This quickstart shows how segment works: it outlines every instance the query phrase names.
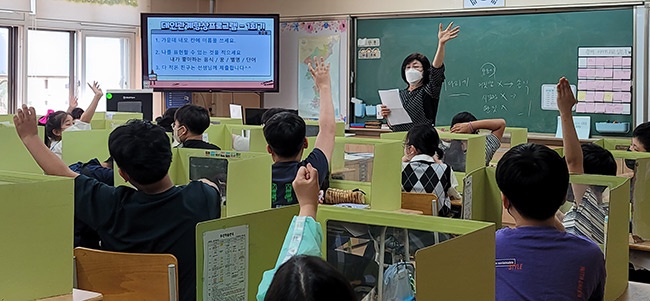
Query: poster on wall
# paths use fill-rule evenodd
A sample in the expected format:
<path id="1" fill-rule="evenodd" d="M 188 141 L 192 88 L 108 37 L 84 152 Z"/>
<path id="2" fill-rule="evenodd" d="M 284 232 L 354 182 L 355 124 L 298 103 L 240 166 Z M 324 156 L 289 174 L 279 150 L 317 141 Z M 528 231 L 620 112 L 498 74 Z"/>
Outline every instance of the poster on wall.
<path id="1" fill-rule="evenodd" d="M 305 118 L 315 119 L 319 117 L 320 101 L 320 95 L 318 89 L 308 68 L 309 64 L 313 61 L 314 57 L 318 58 L 323 57 L 326 64 L 330 64 L 331 87 L 335 116 L 341 117 L 340 111 L 339 94 L 339 89 L 340 81 L 338 77 L 340 67 L 340 37 L 336 35 L 326 36 L 304 37 L 299 39 L 298 88 L 298 95 L 299 115 Z"/>

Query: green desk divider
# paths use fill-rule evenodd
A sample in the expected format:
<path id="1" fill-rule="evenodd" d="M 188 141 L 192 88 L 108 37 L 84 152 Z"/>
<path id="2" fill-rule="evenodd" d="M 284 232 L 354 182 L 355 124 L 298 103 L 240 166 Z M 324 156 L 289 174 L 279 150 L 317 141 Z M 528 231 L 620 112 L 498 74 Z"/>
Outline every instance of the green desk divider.
<path id="1" fill-rule="evenodd" d="M 614 150 L 627 150 L 630 146 L 632 142 L 631 139 L 613 138 L 603 138 L 592 142 L 606 149 L 611 151 Z"/>
<path id="2" fill-rule="evenodd" d="M 14 115 L 8 114 L 0 114 L 0 123 L 7 123 L 13 124 L 13 119 Z"/>
<path id="3" fill-rule="evenodd" d="M 0 171 L 0 193 L 2 197 L 0 213 L 0 252 L 3 258 L 3 265 L 0 271 L 0 300 L 31 300 L 67 294 L 72 292 L 73 261 L 72 263 L 73 235 L 73 180 L 68 178 L 53 177 L 31 174 Z"/>
<path id="4" fill-rule="evenodd" d="M 228 124 L 241 125 L 243 124 L 243 120 L 241 119 L 227 118 L 221 117 L 210 117 L 210 120 L 212 124 Z"/>
<path id="5" fill-rule="evenodd" d="M 113 129 L 92 129 L 94 130 L 80 131 L 63 131 L 62 160 L 69 165 L 78 162 L 87 162 L 96 157 L 101 163 L 109 157 L 108 144 L 108 138 Z"/>
<path id="6" fill-rule="evenodd" d="M 629 200 L 630 186 L 629 179 L 621 177 L 593 175 L 572 175 L 570 178 L 571 183 L 588 185 L 607 186 L 610 190 L 609 209 L 607 229 L 604 248 L 607 278 L 605 288 L 605 300 L 615 300 L 621 296 L 626 290 L 628 282 L 629 240 L 629 212 L 630 204 Z"/>
<path id="7" fill-rule="evenodd" d="M 105 120 L 122 120 L 127 121 L 133 119 L 143 119 L 143 114 L 141 113 L 127 112 L 105 112 Z"/>
<path id="8" fill-rule="evenodd" d="M 438 133 L 441 140 L 457 140 L 466 141 L 467 145 L 465 157 L 466 162 L 465 171 L 461 171 L 453 170 L 459 184 L 457 190 L 461 191 L 463 188 L 463 179 L 466 173 L 480 168 L 485 166 L 485 135 L 463 134 L 456 134 L 447 132 Z M 406 132 L 390 132 L 390 133 L 381 133 L 381 139 L 397 140 L 403 142 L 406 136 Z M 401 155 L 395 159 L 401 161 Z M 445 161 L 443 156 L 443 162 Z"/>
<path id="9" fill-rule="evenodd" d="M 191 171 L 191 158 L 210 158 L 227 160 L 227 168 L 225 189 L 226 201 L 225 210 L 222 210 L 222 216 L 232 216 L 271 208 L 271 159 L 268 154 L 250 153 L 243 153 L 228 151 L 217 151 L 178 148 L 173 150 L 173 162 L 170 168 L 170 175 L 175 185 L 185 185 L 190 181 Z"/>
<path id="10" fill-rule="evenodd" d="M 272 209 L 199 223 L 196 228 L 196 266 L 197 300 L 213 300 L 204 295 L 204 266 L 207 261 L 214 264 L 219 257 L 223 258 L 228 255 L 218 254 L 213 257 L 206 257 L 204 253 L 204 244 L 208 243 L 206 234 L 214 231 L 225 230 L 240 226 L 246 226 L 248 230 L 248 237 L 247 254 L 237 253 L 237 257 L 244 256 L 243 260 L 248 266 L 248 273 L 243 275 L 247 282 L 247 298 L 241 300 L 255 300 L 258 286 L 262 278 L 263 272 L 274 267 L 285 236 L 293 217 L 299 213 L 299 206 L 289 206 L 281 208 Z M 245 264 L 238 264 L 233 267 L 243 273 Z"/>
<path id="11" fill-rule="evenodd" d="M 318 211 L 317 219 L 320 223 L 326 237 L 328 221 L 346 222 L 433 232 L 457 234 L 455 238 L 418 250 L 415 255 L 417 300 L 483 300 L 492 299 L 495 294 L 495 224 L 476 221 L 444 218 L 434 216 L 414 215 L 374 210 L 362 210 L 320 205 Z M 324 239 L 322 248 L 327 259 L 327 239 Z M 450 289 L 458 286 L 458 281 L 465 283 L 461 289 Z"/>
<path id="12" fill-rule="evenodd" d="M 511 147 L 516 146 L 522 144 L 528 143 L 528 129 L 526 128 L 508 127 L 506 127 L 505 132 L 510 134 L 510 145 Z"/>
<path id="13" fill-rule="evenodd" d="M 104 126 L 103 128 L 108 130 L 111 131 L 117 127 L 121 125 L 125 124 L 130 120 L 122 119 L 113 119 L 111 120 L 104 120 Z M 96 129 L 94 126 L 92 129 Z"/>
<path id="14" fill-rule="evenodd" d="M 264 135 L 262 126 L 249 125 L 231 124 L 226 124 L 225 126 L 224 145 L 221 149 L 229 150 L 233 150 L 233 135 L 238 135 L 242 136 L 245 133 L 249 138 L 249 152 L 267 153 L 267 148 L 266 150 L 267 143 Z"/>
<path id="15" fill-rule="evenodd" d="M 312 131 L 316 133 L 319 125 L 319 120 L 305 119 L 305 121 L 307 128 L 307 132 L 309 135 L 310 131 Z M 344 137 L 345 135 L 345 122 L 340 121 L 336 121 L 335 125 L 336 129 L 335 136 L 340 137 Z"/>
<path id="16" fill-rule="evenodd" d="M 496 168 L 492 167 L 483 167 L 467 173 L 463 180 L 464 184 L 463 199 L 463 207 L 462 218 L 467 219 L 491 222 L 495 224 L 497 228 L 501 228 L 502 220 L 502 206 L 501 194 L 496 182 L 495 175 Z"/>
<path id="17" fill-rule="evenodd" d="M 345 137 L 336 137 L 335 148 L 334 154 L 331 160 L 332 171 L 336 171 L 344 166 L 344 148 L 346 144 L 372 145 L 374 149 L 374 153 L 372 167 L 371 182 L 365 182 L 342 180 L 330 180 L 330 187 L 347 190 L 360 189 L 366 193 L 366 203 L 370 205 L 372 209 L 383 210 L 398 210 L 401 206 L 401 157 L 403 153 L 403 149 L 400 142 L 386 139 L 376 139 Z M 312 145 L 311 136 L 308 140 Z M 306 149 L 304 156 L 308 154 Z"/>
<path id="18" fill-rule="evenodd" d="M 32 157 L 18 136 L 15 128 L 12 124 L 11 126 L 0 125 L 0 141 L 2 141 L 0 160 L 0 170 L 40 174 L 44 174 L 42 170 L 37 164 Z M 39 137 L 43 140 L 44 132 L 44 127 L 38 127 Z"/>
<path id="19" fill-rule="evenodd" d="M 225 150 L 229 149 L 224 146 L 229 143 L 232 146 L 232 140 L 231 136 L 226 137 L 226 129 L 224 124 L 211 124 L 204 132 L 204 136 L 208 135 L 207 136 L 207 141 L 220 147 L 221 149 Z"/>

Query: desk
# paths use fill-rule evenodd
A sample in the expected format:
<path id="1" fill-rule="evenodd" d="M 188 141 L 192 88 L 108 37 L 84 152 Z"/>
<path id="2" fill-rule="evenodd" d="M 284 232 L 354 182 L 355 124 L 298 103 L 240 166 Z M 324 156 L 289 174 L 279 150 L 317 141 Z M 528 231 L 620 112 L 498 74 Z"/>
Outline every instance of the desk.
<path id="1" fill-rule="evenodd" d="M 650 297 L 650 284 L 645 283 L 633 282 L 629 282 L 628 287 L 622 296 L 615 300 L 620 301 L 642 301 L 640 300 L 647 301 Z"/>
<path id="2" fill-rule="evenodd" d="M 42 299 L 39 299 L 39 301 L 102 301 L 104 296 L 100 293 L 98 293 L 77 289 L 73 289 L 72 294 L 63 295 L 59 296 Z"/>

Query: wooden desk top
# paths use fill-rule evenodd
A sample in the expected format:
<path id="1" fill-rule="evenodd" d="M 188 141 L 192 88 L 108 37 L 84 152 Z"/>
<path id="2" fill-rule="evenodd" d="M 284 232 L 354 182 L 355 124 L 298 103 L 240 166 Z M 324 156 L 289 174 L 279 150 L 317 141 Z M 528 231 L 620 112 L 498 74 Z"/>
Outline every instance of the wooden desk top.
<path id="1" fill-rule="evenodd" d="M 638 241 L 642 239 L 638 239 L 636 243 L 632 235 L 629 235 L 629 249 L 632 250 L 636 250 L 641 251 L 650 252 L 650 241 Z"/>
<path id="2" fill-rule="evenodd" d="M 633 282 L 629 282 L 628 287 L 623 295 L 615 300 L 620 301 L 641 301 L 641 300 L 645 301 L 649 299 L 650 295 L 650 284 L 645 283 Z"/>
<path id="3" fill-rule="evenodd" d="M 38 299 L 41 301 L 102 301 L 104 296 L 100 293 L 91 292 L 77 289 L 73 289 L 72 295 L 70 294 L 42 299 Z"/>

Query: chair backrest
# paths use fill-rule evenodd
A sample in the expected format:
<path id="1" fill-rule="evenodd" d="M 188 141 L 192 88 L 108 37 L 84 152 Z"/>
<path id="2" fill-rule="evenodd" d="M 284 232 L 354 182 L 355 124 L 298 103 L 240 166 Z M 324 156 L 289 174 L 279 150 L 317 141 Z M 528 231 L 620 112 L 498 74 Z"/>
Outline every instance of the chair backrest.
<path id="1" fill-rule="evenodd" d="M 174 301 L 178 300 L 178 288 L 177 259 L 172 254 L 149 254 L 113 252 L 78 247 L 74 249 L 76 277 L 76 288 L 102 293 L 105 301 L 122 300 L 167 300 Z"/>
<path id="2" fill-rule="evenodd" d="M 437 215 L 438 213 L 437 202 L 438 198 L 435 194 L 431 193 L 423 193 L 401 192 L 401 208 L 405 209 L 421 211 L 425 215 Z"/>

